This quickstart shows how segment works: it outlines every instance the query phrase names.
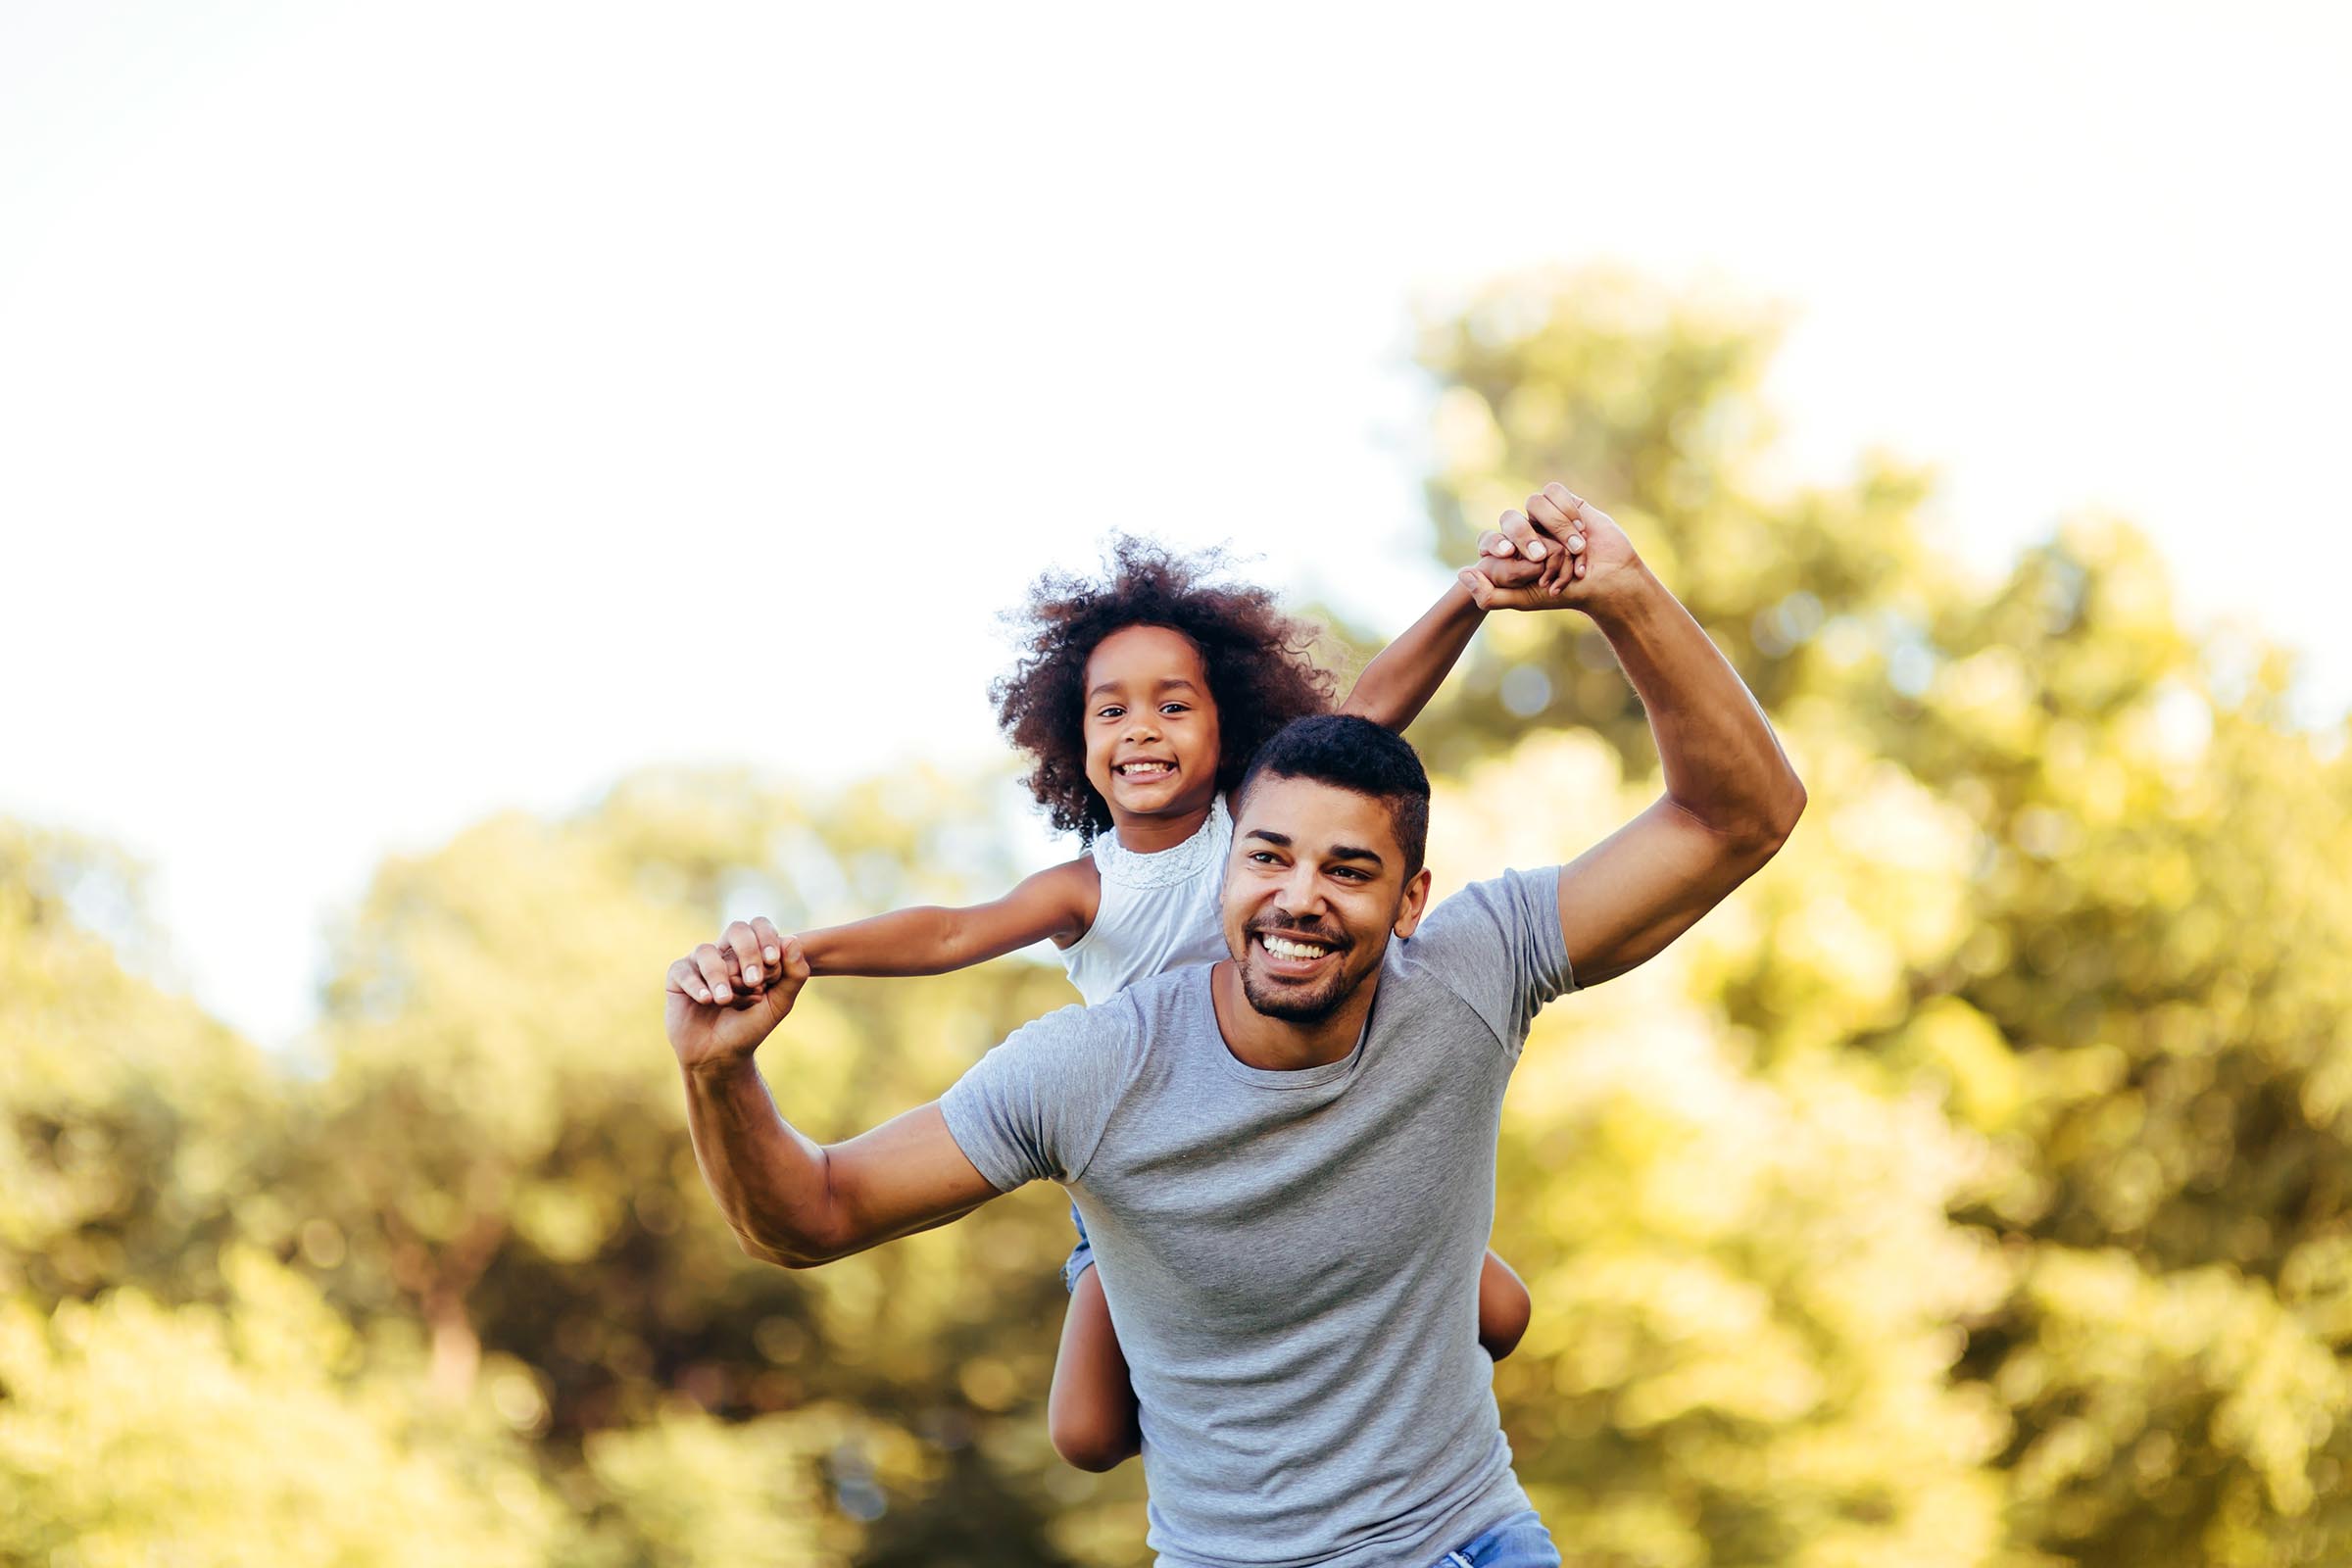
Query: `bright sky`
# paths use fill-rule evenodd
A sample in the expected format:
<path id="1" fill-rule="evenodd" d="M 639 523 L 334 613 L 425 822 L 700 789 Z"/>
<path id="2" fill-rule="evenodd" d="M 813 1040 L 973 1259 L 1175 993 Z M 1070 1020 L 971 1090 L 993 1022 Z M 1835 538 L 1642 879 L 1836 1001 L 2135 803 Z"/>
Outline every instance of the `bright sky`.
<path id="1" fill-rule="evenodd" d="M 2306 649 L 2324 711 L 2352 697 L 2346 505 L 2331 480 L 2352 417 L 2352 253 L 2341 187 L 2352 129 L 2352 12 L 2333 6 L 1557 6 L 1371 9 L 242 4 L 9 0 L 0 29 L 0 810 L 103 834 L 148 859 L 181 979 L 258 1038 L 281 1041 L 310 1019 L 321 929 L 387 851 L 423 848 L 498 807 L 567 808 L 649 761 L 725 759 L 833 780 L 913 756 L 956 763 L 996 756 L 984 684 L 1006 658 L 994 617 L 1044 565 L 1083 564 L 1114 524 L 1264 553 L 1263 578 L 1399 625 L 1444 583 L 1420 559 L 1416 456 L 1425 408 L 1404 361 L 1411 304 L 1528 263 L 1608 261 L 1788 304 L 1797 313 L 1777 380 L 1794 472 L 1831 477 L 1871 443 L 1942 466 L 1944 523 L 1974 549 L 2003 553 L 2085 506 L 2133 515 L 2175 554 L 2193 612 L 2246 615 Z"/>

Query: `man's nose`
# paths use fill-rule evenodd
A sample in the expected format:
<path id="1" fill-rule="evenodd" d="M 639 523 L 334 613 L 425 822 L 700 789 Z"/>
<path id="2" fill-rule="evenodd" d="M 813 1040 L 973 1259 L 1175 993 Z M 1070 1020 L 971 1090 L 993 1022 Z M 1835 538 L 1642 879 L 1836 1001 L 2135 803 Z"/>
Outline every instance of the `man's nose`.
<path id="1" fill-rule="evenodd" d="M 1300 863 L 1293 865 L 1277 891 L 1276 902 L 1278 911 L 1291 921 L 1301 922 L 1321 915 L 1326 909 L 1320 877 L 1315 867 Z"/>

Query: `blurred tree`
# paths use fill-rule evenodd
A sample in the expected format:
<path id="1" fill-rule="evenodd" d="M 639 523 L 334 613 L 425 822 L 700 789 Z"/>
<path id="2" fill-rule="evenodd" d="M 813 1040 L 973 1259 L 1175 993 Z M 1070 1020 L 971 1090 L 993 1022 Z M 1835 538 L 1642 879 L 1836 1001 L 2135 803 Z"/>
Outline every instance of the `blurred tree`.
<path id="1" fill-rule="evenodd" d="M 1968 1323 L 1954 1391 L 1998 1396 L 2009 1556 L 2117 1565 L 2342 1560 L 2352 1549 L 2341 1487 L 2352 1414 L 2335 1363 L 2351 1327 L 2345 1104 L 2352 1095 L 2352 783 L 2339 733 L 2315 738 L 2289 721 L 2287 664 L 2248 636 L 2192 636 L 2172 610 L 2164 565 L 2128 527 L 2076 523 L 1994 581 L 1931 545 L 1922 475 L 1873 461 L 1846 486 L 1778 497 L 1762 480 L 1770 321 L 1602 274 L 1546 274 L 1506 280 L 1424 332 L 1423 362 L 1438 381 L 1437 558 L 1451 564 L 1494 513 L 1559 476 L 1616 513 L 1772 710 L 1814 798 L 1796 843 L 1666 963 L 1756 1080 L 1776 1093 L 1867 1066 L 1890 1110 L 1925 1090 L 1990 1152 L 1981 1178 L 1948 1188 L 1951 1217 L 2008 1258 L 2010 1284 Z M 1494 753 L 1544 717 L 1591 730 L 1647 793 L 1655 759 L 1629 689 L 1586 633 L 1565 659 L 1525 621 L 1494 623 L 1459 694 L 1415 729 L 1453 760 Z M 1687 1544 L 1692 1561 L 1781 1561 L 1743 1526 L 1781 1494 L 1763 1491 Z M 1693 1516 L 1664 1461 L 1633 1470 L 1665 1520 Z M 1889 1330 L 1919 1319 L 1900 1292 L 1875 1303 Z M 1634 1232 L 1656 1235 L 1661 1217 L 1635 1208 Z M 1604 812 L 1570 850 L 1618 820 Z"/>
<path id="2" fill-rule="evenodd" d="M 16 1294 L 43 1305 L 132 1282 L 169 1300 L 204 1292 L 220 1246 L 253 1230 L 279 1229 L 273 1173 L 284 1129 L 282 1086 L 257 1052 L 190 1004 L 128 973 L 94 919 L 136 941 L 142 932 L 135 868 L 99 846 L 0 821 L 0 1296 Z"/>
<path id="3" fill-rule="evenodd" d="M 315 1094 L 310 1162 L 297 1184 L 334 1239 L 322 1277 L 355 1314 L 422 1320 L 434 1387 L 463 1399 L 485 1353 L 530 1367 L 556 1462 L 585 1466 L 586 1495 L 622 1474 L 645 1496 L 648 1456 L 720 1445 L 744 1474 L 795 1452 L 828 1454 L 836 1503 L 860 1518 L 891 1502 L 875 1549 L 940 1562 L 1049 1558 L 1036 1539 L 1053 1499 L 1034 1491 L 1047 1460 L 1041 1413 L 1061 1298 L 1055 1271 L 1068 1224 L 1043 1196 L 820 1271 L 792 1273 L 747 1262 L 708 1198 L 693 1159 L 660 1014 L 662 969 L 733 913 L 773 912 L 787 928 L 902 904 L 974 895 L 1017 880 L 1004 834 L 976 821 L 968 789 L 916 774 L 814 803 L 737 775 L 658 775 L 628 781 L 595 809 L 563 823 L 501 817 L 429 856 L 386 864 L 342 937 L 327 993 L 328 1071 Z M 785 1111 L 815 1136 L 843 1136 L 933 1097 L 1017 1023 L 1072 1000 L 1057 971 L 1010 962 L 930 981 L 820 981 L 761 1056 Z M 760 1439 L 676 1422 L 621 1446 L 600 1436 L 656 1422 L 678 1393 L 718 1417 L 757 1421 Z M 823 1442 L 794 1436 L 797 1413 L 821 1406 L 867 1411 L 868 1426 Z M 1016 1484 L 981 1439 L 999 1424 L 1038 1434 L 1010 1445 Z M 988 1556 L 949 1546 L 993 1515 Z"/>
<path id="4" fill-rule="evenodd" d="M 519 1568 L 541 1562 L 559 1534 L 560 1514 L 533 1475 L 529 1454 L 502 1428 L 419 1409 L 411 1384 L 363 1376 L 364 1360 L 351 1330 L 305 1282 L 255 1251 L 233 1249 L 224 1255 L 223 1303 L 167 1307 L 133 1287 L 64 1304 L 48 1319 L 24 1300 L 0 1303 L 0 1562 L 104 1568 L 170 1562 L 209 1568 L 257 1563 L 331 1563 L 394 1568 L 429 1560 Z"/>

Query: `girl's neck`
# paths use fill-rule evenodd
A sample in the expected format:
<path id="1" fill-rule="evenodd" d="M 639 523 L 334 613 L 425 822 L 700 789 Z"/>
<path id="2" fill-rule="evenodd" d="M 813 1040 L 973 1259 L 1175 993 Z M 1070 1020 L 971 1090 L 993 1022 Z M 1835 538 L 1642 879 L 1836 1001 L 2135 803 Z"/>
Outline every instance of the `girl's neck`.
<path id="1" fill-rule="evenodd" d="M 1153 854 L 1172 849 L 1190 840 L 1210 817 L 1215 798 L 1213 794 L 1207 802 L 1175 811 L 1146 815 L 1123 814 L 1113 808 L 1113 831 L 1120 846 L 1131 853 Z"/>

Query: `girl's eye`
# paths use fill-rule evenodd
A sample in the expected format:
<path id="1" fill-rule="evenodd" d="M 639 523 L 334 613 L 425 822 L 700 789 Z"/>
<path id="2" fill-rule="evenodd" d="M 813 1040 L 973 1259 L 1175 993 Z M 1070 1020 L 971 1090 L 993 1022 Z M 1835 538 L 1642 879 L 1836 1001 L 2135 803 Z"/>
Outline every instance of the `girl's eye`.
<path id="1" fill-rule="evenodd" d="M 1116 706 L 1110 706 L 1098 710 L 1096 717 L 1102 718 L 1113 718 L 1123 715 L 1124 709 Z"/>
<path id="2" fill-rule="evenodd" d="M 1181 703 L 1169 703 L 1161 705 L 1162 713 L 1171 714 L 1186 712 L 1190 710 L 1189 705 Z"/>

